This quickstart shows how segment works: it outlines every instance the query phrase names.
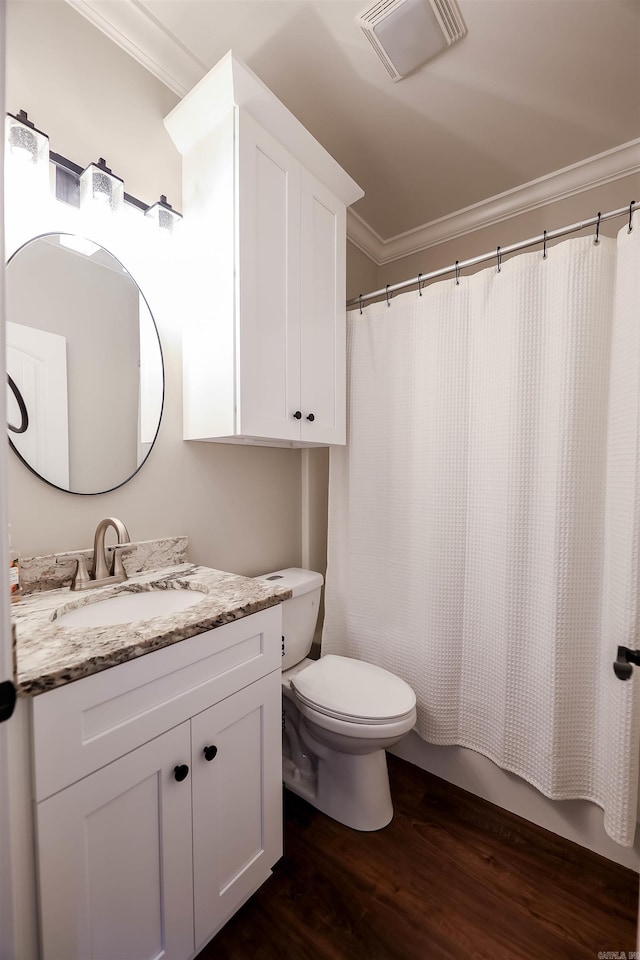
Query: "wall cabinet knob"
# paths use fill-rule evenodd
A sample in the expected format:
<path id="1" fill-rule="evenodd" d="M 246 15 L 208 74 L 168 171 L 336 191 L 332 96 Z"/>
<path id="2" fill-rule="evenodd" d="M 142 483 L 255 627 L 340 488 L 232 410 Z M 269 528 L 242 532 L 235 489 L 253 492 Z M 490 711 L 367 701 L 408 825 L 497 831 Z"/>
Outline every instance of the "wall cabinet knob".
<path id="1" fill-rule="evenodd" d="M 187 777 L 189 772 L 189 767 L 185 764 L 175 766 L 174 770 L 174 774 L 175 780 L 179 782 L 183 781 Z"/>
<path id="2" fill-rule="evenodd" d="M 311 422 L 315 421 L 315 417 L 313 413 L 311 413 L 307 416 L 307 420 Z"/>
<path id="3" fill-rule="evenodd" d="M 206 760 L 209 761 L 213 760 L 217 754 L 217 747 L 214 745 L 210 745 L 204 747 L 203 753 Z"/>
<path id="4" fill-rule="evenodd" d="M 294 412 L 293 417 L 295 419 L 299 420 L 302 418 L 302 414 L 301 411 L 297 410 L 299 411 Z"/>

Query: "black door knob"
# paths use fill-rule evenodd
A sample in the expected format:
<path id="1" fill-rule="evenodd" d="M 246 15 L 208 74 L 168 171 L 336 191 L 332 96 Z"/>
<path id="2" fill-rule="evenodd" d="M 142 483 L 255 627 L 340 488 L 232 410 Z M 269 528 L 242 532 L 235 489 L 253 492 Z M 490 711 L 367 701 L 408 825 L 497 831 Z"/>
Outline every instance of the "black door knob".
<path id="1" fill-rule="evenodd" d="M 210 746 L 205 746 L 203 751 L 205 759 L 209 761 L 213 760 L 217 754 L 217 747 L 214 745 L 208 745 Z"/>
<path id="2" fill-rule="evenodd" d="M 189 772 L 189 767 L 185 764 L 177 765 L 174 769 L 174 774 L 175 780 L 179 782 L 183 781 L 187 777 Z"/>
<path id="3" fill-rule="evenodd" d="M 315 421 L 315 417 L 313 413 L 311 413 L 307 416 L 307 420 L 311 422 Z"/>
<path id="4" fill-rule="evenodd" d="M 301 411 L 297 410 L 293 415 L 293 418 L 299 420 L 302 418 L 302 414 Z"/>

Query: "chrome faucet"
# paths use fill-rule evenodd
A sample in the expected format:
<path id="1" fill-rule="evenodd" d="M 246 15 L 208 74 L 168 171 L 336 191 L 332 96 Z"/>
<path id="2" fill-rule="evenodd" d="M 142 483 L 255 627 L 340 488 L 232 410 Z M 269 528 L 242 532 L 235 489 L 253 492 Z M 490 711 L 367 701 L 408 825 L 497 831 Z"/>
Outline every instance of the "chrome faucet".
<path id="1" fill-rule="evenodd" d="M 120 583 L 128 578 L 122 562 L 122 552 L 130 543 L 130 536 L 124 523 L 117 518 L 109 517 L 100 521 L 95 531 L 93 553 L 93 563 L 90 574 L 87 570 L 85 553 L 67 554 L 57 562 L 66 562 L 72 559 L 77 560 L 77 567 L 71 583 L 71 590 L 76 591 L 89 589 L 104 585 Z M 114 528 L 117 534 L 118 542 L 113 547 L 113 560 L 108 564 L 105 547 L 105 533 L 110 526 Z"/>

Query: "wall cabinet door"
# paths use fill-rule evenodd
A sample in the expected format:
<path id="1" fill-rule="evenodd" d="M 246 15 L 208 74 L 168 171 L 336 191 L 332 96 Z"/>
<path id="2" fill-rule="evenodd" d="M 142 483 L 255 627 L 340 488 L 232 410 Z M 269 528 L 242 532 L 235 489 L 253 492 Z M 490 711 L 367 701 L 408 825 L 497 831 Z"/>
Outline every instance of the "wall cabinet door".
<path id="1" fill-rule="evenodd" d="M 296 160 L 248 115 L 237 111 L 238 213 L 238 294 L 236 310 L 238 433 L 246 436 L 300 440 L 300 421 L 293 416 L 300 406 L 300 167 Z"/>
<path id="2" fill-rule="evenodd" d="M 301 275 L 300 377 L 301 440 L 314 443 L 341 444 L 346 443 L 346 285 L 345 274 L 346 252 L 346 207 L 311 175 L 302 170 L 301 177 L 300 231 Z"/>
<path id="3" fill-rule="evenodd" d="M 346 207 L 249 116 L 238 111 L 239 292 L 236 321 L 239 346 L 239 434 L 321 444 L 345 443 L 345 362 L 346 316 L 345 309 Z"/>
<path id="4" fill-rule="evenodd" d="M 182 960 L 193 953 L 191 798 L 191 776 L 178 783 L 173 772 L 176 765 L 190 764 L 190 724 L 186 722 L 37 805 L 42 951 L 43 960 Z"/>
<path id="5" fill-rule="evenodd" d="M 197 949 L 207 941 L 270 874 L 272 866 L 282 854 L 281 775 L 281 677 L 279 669 L 192 718 L 193 778 L 194 893 L 195 943 Z"/>

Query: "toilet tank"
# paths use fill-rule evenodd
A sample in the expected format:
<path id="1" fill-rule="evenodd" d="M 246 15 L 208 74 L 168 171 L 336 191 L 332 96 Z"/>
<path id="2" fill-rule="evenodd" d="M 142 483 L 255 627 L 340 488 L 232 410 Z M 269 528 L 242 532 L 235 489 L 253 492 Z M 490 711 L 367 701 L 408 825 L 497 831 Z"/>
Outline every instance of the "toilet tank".
<path id="1" fill-rule="evenodd" d="M 282 603 L 283 627 L 283 647 L 282 670 L 287 670 L 305 658 L 311 649 L 318 616 L 321 590 L 323 579 L 322 574 L 299 568 L 286 568 L 272 573 L 264 574 L 258 578 L 292 590 L 292 598 Z"/>

